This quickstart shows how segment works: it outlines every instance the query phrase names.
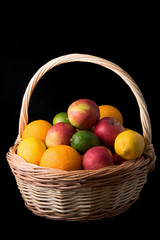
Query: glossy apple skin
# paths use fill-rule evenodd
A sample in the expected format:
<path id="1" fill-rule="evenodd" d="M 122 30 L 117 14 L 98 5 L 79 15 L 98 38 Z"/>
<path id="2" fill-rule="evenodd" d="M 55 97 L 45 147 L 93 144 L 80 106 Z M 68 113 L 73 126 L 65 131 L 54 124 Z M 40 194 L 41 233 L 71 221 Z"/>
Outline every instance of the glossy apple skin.
<path id="1" fill-rule="evenodd" d="M 114 165 L 120 165 L 124 162 L 127 161 L 121 157 L 116 153 L 113 153 L 113 157 Z"/>
<path id="2" fill-rule="evenodd" d="M 55 145 L 70 145 L 70 140 L 72 136 L 76 131 L 76 130 L 71 124 L 63 122 L 60 122 L 51 127 L 48 132 L 46 136 L 45 143 L 48 148 Z"/>
<path id="3" fill-rule="evenodd" d="M 123 132 L 126 129 L 115 119 L 110 117 L 106 117 L 99 120 L 99 121 L 96 125 L 94 130 L 94 134 L 98 136 L 100 138 L 102 145 L 103 145 L 108 148 L 112 151 L 114 150 L 114 145 L 115 139 L 119 133 Z"/>
<path id="4" fill-rule="evenodd" d="M 100 116 L 99 108 L 97 104 L 93 101 L 89 99 L 79 99 L 71 104 L 68 109 L 68 118 L 70 123 L 75 127 L 82 130 L 86 130 L 89 129 L 99 120 Z"/>
<path id="5" fill-rule="evenodd" d="M 114 164 L 112 155 L 111 155 L 110 151 L 106 148 L 102 146 L 97 146 L 90 149 L 84 154 L 82 163 L 83 167 L 83 169 L 87 170 L 95 169 L 99 169 L 108 166 L 112 166 Z"/>

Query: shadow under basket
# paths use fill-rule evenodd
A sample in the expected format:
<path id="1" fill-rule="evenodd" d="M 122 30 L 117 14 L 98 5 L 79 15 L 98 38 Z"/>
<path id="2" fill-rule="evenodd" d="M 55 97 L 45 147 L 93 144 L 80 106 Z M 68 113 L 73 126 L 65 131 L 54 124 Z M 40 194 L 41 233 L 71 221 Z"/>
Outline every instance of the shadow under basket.
<path id="1" fill-rule="evenodd" d="M 139 197 L 142 189 L 147 179 L 148 173 L 154 169 L 156 157 L 153 146 L 151 142 L 152 134 L 150 120 L 145 101 L 140 90 L 135 82 L 128 73 L 114 63 L 98 57 L 84 54 L 69 54 L 64 56 L 53 59 L 41 67 L 32 78 L 28 85 L 23 98 L 19 123 L 19 131 L 18 136 L 13 147 L 10 148 L 7 154 L 7 160 L 14 175 L 19 189 L 26 205 L 34 214 L 51 219 L 55 219 L 73 221 L 85 221 L 96 220 L 115 216 L 127 210 Z M 126 83 L 130 88 L 135 96 L 139 107 L 144 140 L 145 140 L 145 148 L 144 152 L 140 158 L 124 162 L 120 165 L 116 165 L 95 170 L 87 170 L 65 171 L 43 167 L 28 163 L 22 158 L 15 153 L 21 140 L 23 131 L 28 122 L 28 112 L 29 102 L 33 91 L 38 82 L 47 71 L 60 64 L 70 62 L 88 62 L 100 65 L 111 70 L 119 75 Z"/>

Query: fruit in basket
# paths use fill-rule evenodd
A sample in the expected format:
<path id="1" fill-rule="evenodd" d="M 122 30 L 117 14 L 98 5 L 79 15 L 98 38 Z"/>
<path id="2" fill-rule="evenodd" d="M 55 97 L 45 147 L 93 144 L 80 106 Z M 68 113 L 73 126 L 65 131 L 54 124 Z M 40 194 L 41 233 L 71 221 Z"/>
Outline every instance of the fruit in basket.
<path id="1" fill-rule="evenodd" d="M 56 114 L 54 118 L 53 119 L 53 125 L 57 124 L 55 123 L 64 122 L 69 123 L 67 112 L 61 112 L 57 114 Z"/>
<path id="2" fill-rule="evenodd" d="M 143 136 L 137 132 L 132 130 L 128 130 L 121 133 L 116 137 L 114 146 L 115 150 L 116 153 L 123 158 L 127 160 L 134 159 L 135 159 L 141 156 L 144 150 L 145 144 L 145 142 Z"/>
<path id="3" fill-rule="evenodd" d="M 70 145 L 70 140 L 72 136 L 76 131 L 76 130 L 71 124 L 63 122 L 60 122 L 51 127 L 48 132 L 46 136 L 45 143 L 47 147 L 50 147 L 56 145 Z"/>
<path id="4" fill-rule="evenodd" d="M 114 143 L 117 136 L 117 135 L 125 130 L 123 126 L 115 119 L 110 117 L 106 117 L 99 120 L 99 121 L 96 125 L 94 130 L 94 134 L 99 137 L 103 145 L 111 150 L 115 149 L 114 148 Z"/>
<path id="5" fill-rule="evenodd" d="M 74 134 L 73 135 L 70 141 L 71 141 L 71 146 L 75 149 L 80 153 L 82 154 L 86 152 L 89 149 L 95 146 L 96 146 L 100 145 L 100 141 L 98 137 L 92 132 L 87 130 L 80 130 Z"/>
<path id="6" fill-rule="evenodd" d="M 27 137 L 34 137 L 44 142 L 45 142 L 46 135 L 48 131 L 52 126 L 48 121 L 44 120 L 36 120 L 31 122 L 25 127 L 25 128 L 22 135 L 22 139 L 26 138 Z"/>
<path id="7" fill-rule="evenodd" d="M 70 123 L 75 127 L 82 130 L 86 130 L 90 128 L 98 121 L 100 116 L 99 109 L 99 108 L 95 102 L 89 99 L 80 99 L 76 101 L 75 101 L 69 106 L 68 111 L 68 118 Z"/>
<path id="8" fill-rule="evenodd" d="M 115 152 L 114 151 L 113 156 L 114 165 L 119 165 L 126 161 L 126 160 L 121 157 Z"/>
<path id="9" fill-rule="evenodd" d="M 44 143 L 38 139 L 33 137 L 27 137 L 23 139 L 18 146 L 17 151 L 17 155 L 18 155 L 24 159 L 25 161 L 30 163 L 39 165 L 39 163 L 43 154 L 46 150 L 46 147 Z"/>
<path id="10" fill-rule="evenodd" d="M 116 107 L 109 105 L 101 105 L 100 107 L 99 105 L 100 115 L 100 119 L 104 118 L 105 117 L 111 117 L 115 119 L 121 123 L 123 126 L 123 117 L 121 113 Z"/>
<path id="11" fill-rule="evenodd" d="M 84 154 L 82 163 L 83 167 L 83 169 L 99 169 L 108 166 L 112 166 L 114 164 L 113 159 L 113 157 L 110 151 L 110 150 L 105 147 L 101 146 L 97 146 L 90 149 Z"/>
<path id="12" fill-rule="evenodd" d="M 53 146 L 47 149 L 43 155 L 40 162 L 40 166 L 45 167 L 53 168 L 63 170 L 69 171 L 74 170 L 80 170 L 82 167 L 82 158 L 80 154 L 74 149 L 70 146 L 64 145 L 55 145 L 57 146 Z"/>

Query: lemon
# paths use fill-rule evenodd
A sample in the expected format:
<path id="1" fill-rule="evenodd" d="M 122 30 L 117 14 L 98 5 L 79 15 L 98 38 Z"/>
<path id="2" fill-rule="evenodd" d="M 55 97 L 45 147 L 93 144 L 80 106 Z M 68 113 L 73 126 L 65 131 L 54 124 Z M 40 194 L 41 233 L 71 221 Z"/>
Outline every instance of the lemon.
<path id="1" fill-rule="evenodd" d="M 25 161 L 31 163 L 39 165 L 39 163 L 43 154 L 46 150 L 46 147 L 44 143 L 40 140 L 36 138 L 32 137 L 25 137 L 20 143 L 17 149 L 17 155 L 21 156 Z"/>
<path id="2" fill-rule="evenodd" d="M 121 133 L 116 137 L 114 145 L 115 151 L 118 155 L 127 160 L 134 159 L 135 159 L 141 156 L 144 150 L 145 144 L 145 142 L 143 136 L 137 132 L 132 130 L 128 130 Z"/>

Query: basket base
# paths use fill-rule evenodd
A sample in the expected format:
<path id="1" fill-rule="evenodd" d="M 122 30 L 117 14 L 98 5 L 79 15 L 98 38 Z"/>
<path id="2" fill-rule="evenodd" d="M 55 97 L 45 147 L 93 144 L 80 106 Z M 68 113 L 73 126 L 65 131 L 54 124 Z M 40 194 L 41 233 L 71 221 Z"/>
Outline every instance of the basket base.
<path id="1" fill-rule="evenodd" d="M 85 221 L 98 220 L 115 216 L 128 210 L 134 202 L 136 202 L 139 197 L 141 191 L 147 179 L 147 175 L 144 175 L 136 179 L 126 181 L 120 184 L 116 184 L 103 186 L 94 188 L 81 186 L 80 188 L 70 189 L 64 190 L 60 190 L 53 187 L 47 189 L 46 186 L 38 186 L 33 183 L 28 182 L 23 180 L 16 176 L 16 180 L 26 206 L 30 210 L 36 215 L 55 220 L 78 221 Z"/>
<path id="2" fill-rule="evenodd" d="M 112 210 L 112 212 L 101 212 L 94 215 L 86 216 L 85 215 L 79 216 L 78 215 L 74 217 L 66 214 L 56 213 L 58 212 L 52 213 L 48 213 L 48 215 L 45 211 L 45 214 L 41 212 L 40 212 L 35 208 L 33 206 L 29 206 L 25 201 L 25 206 L 36 215 L 42 217 L 44 217 L 48 219 L 55 220 L 75 221 L 84 222 L 98 220 L 102 220 L 104 219 L 113 217 L 123 213 L 127 211 L 138 199 L 135 200 L 131 201 L 127 204 L 128 205 L 118 207 L 117 209 Z"/>
<path id="3" fill-rule="evenodd" d="M 15 154 L 10 153 L 8 156 L 9 163 L 19 189 L 26 206 L 30 210 L 36 215 L 55 220 L 78 221 L 90 221 L 113 217 L 124 212 L 130 208 L 137 200 L 143 187 L 147 180 L 147 177 L 151 164 L 150 158 L 146 158 L 143 156 L 136 161 L 127 161 L 126 163 L 112 169 L 102 169 L 102 171 L 94 172 L 88 176 L 88 172 L 83 172 L 83 174 L 71 172 L 70 174 L 63 174 L 58 172 L 37 167 L 31 164 L 29 165 Z M 19 168 L 19 163 L 21 164 Z"/>

